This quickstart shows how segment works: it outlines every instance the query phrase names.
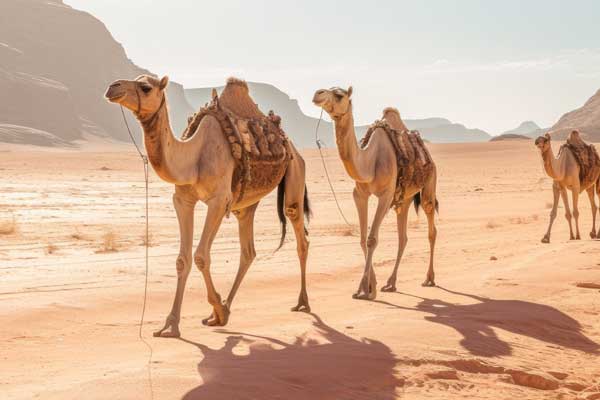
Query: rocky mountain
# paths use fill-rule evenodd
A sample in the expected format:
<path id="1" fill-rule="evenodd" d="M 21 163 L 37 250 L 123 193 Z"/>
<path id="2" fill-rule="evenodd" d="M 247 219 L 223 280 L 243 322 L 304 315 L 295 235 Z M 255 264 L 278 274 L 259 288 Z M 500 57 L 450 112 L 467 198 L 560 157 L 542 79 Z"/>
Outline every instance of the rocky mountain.
<path id="1" fill-rule="evenodd" d="M 319 119 L 305 115 L 300 108 L 297 101 L 279 89 L 272 85 L 264 83 L 248 82 L 251 95 L 263 112 L 273 110 L 282 117 L 282 124 L 284 129 L 298 147 L 315 147 L 315 128 Z M 409 119 L 403 120 L 409 129 L 418 129 L 426 140 L 433 142 L 465 142 L 486 141 L 490 139 L 490 135 L 480 129 L 468 129 L 463 125 L 453 123 L 445 118 L 428 118 L 424 119 Z M 185 95 L 194 108 L 198 108 L 209 101 L 212 88 L 185 89 Z M 333 126 L 329 121 L 322 121 L 320 127 L 320 136 L 329 147 L 334 143 L 332 138 Z M 357 136 L 362 137 L 369 126 L 356 126 Z M 216 91 L 221 92 L 223 87 L 218 87 Z"/>
<path id="2" fill-rule="evenodd" d="M 583 106 L 567 113 L 563 115 L 551 129 L 554 138 L 563 139 L 573 130 L 577 128 L 584 139 L 589 141 L 600 142 L 600 90 L 598 90 Z"/>
<path id="3" fill-rule="evenodd" d="M 81 140 L 88 134 L 119 140 L 129 140 L 118 108 L 104 100 L 103 95 L 108 84 L 118 78 L 131 79 L 147 71 L 133 64 L 128 58 L 122 46 L 116 42 L 102 22 L 89 14 L 69 7 L 60 0 L 0 0 L 0 141 L 54 146 Z M 169 85 L 168 96 L 171 104 L 172 122 L 176 131 L 183 131 L 188 115 L 193 112 L 184 95 L 182 86 L 174 82 Z M 128 112 L 136 136 L 140 139 L 140 129 Z"/>
<path id="4" fill-rule="evenodd" d="M 520 135 L 528 135 L 532 132 L 537 131 L 541 129 L 535 122 L 531 121 L 524 121 L 517 127 L 511 130 L 510 130 L 503 132 L 503 135 L 511 134 Z"/>

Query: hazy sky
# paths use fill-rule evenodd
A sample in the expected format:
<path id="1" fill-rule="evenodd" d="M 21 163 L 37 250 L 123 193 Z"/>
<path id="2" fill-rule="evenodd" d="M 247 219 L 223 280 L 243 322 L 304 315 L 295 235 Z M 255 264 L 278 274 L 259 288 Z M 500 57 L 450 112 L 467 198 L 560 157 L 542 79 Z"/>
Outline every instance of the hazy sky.
<path id="1" fill-rule="evenodd" d="M 272 83 L 298 100 L 304 112 L 318 116 L 318 110 L 309 102 L 316 88 L 353 85 L 357 123 L 371 123 L 385 106 L 396 106 L 405 118 L 440 116 L 497 134 L 530 119 L 545 127 L 551 125 L 565 112 L 582 105 L 600 86 L 600 1 L 431 1 L 325 1 L 216 0 L 212 1 L 182 0 L 159 1 L 143 0 L 64 0 L 69 5 L 90 12 L 104 22 L 135 63 L 158 74 L 166 74 L 188 87 L 221 85 L 226 77 L 233 75 L 249 80 Z"/>

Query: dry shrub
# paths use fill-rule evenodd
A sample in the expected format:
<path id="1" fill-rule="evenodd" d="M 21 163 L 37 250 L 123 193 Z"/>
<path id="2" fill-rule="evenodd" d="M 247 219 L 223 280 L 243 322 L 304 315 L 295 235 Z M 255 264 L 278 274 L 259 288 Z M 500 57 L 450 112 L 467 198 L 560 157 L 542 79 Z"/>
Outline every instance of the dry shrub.
<path id="1" fill-rule="evenodd" d="M 484 226 L 488 229 L 495 229 L 501 226 L 500 224 L 495 221 L 488 221 L 486 225 Z"/>
<path id="2" fill-rule="evenodd" d="M 58 247 L 55 245 L 50 243 L 46 246 L 45 251 L 45 253 L 46 255 L 50 255 L 55 253 L 58 251 Z"/>
<path id="3" fill-rule="evenodd" d="M 0 221 L 0 235 L 11 235 L 17 233 L 18 229 L 18 226 L 14 215 L 13 214 L 10 220 Z"/>
<path id="4" fill-rule="evenodd" d="M 102 237 L 102 241 L 100 249 L 97 251 L 98 253 L 115 252 L 119 250 L 118 238 L 117 234 L 112 231 L 107 231 Z"/>
<path id="5" fill-rule="evenodd" d="M 74 233 L 71 234 L 70 237 L 75 240 L 83 240 L 84 238 L 83 234 L 76 228 Z"/>
<path id="6" fill-rule="evenodd" d="M 151 247 L 156 245 L 156 243 L 154 239 L 154 235 L 150 232 L 148 232 L 148 236 L 146 238 L 146 234 L 143 234 L 141 237 L 141 245 Z"/>

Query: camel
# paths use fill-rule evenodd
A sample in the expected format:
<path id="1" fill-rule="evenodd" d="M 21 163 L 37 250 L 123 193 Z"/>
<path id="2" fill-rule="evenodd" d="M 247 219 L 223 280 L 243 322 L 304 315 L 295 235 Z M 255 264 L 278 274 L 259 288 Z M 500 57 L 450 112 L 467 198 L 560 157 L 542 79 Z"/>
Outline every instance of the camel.
<path id="1" fill-rule="evenodd" d="M 175 137 L 171 128 L 165 90 L 168 84 L 168 76 L 158 79 L 148 75 L 142 75 L 133 80 L 117 80 L 108 87 L 105 97 L 110 102 L 119 104 L 133 112 L 142 126 L 145 146 L 150 163 L 156 173 L 162 180 L 175 185 L 173 201 L 180 229 L 180 251 L 176 260 L 177 286 L 171 310 L 162 329 L 154 332 L 154 336 L 169 337 L 180 337 L 179 325 L 183 297 L 186 283 L 193 261 L 202 274 L 206 285 L 208 302 L 213 308 L 212 314 L 202 322 L 210 326 L 223 326 L 227 324 L 234 298 L 245 275 L 256 255 L 253 229 L 255 212 L 261 199 L 278 186 L 277 210 L 282 229 L 282 243 L 285 236 L 286 216 L 291 222 L 296 236 L 301 275 L 301 287 L 298 302 L 292 311 L 310 311 L 306 286 L 306 265 L 309 245 L 306 235 L 304 221 L 310 212 L 305 182 L 305 162 L 290 142 L 291 157 L 286 167 L 282 167 L 282 178 L 255 184 L 251 190 L 246 190 L 242 199 L 232 190 L 232 178 L 237 165 L 218 119 L 211 115 L 205 116 L 194 131 L 184 141 Z M 210 270 L 211 264 L 210 249 L 222 221 L 232 211 L 238 222 L 241 253 L 238 271 L 227 299 L 223 302 L 213 283 Z M 230 78 L 221 96 L 228 92 L 232 109 L 237 108 L 238 114 L 263 115 L 248 94 L 248 85 L 243 81 Z M 207 213 L 200 241 L 192 258 L 194 207 L 199 200 L 207 205 Z"/>
<path id="2" fill-rule="evenodd" d="M 565 210 L 565 216 L 569 224 L 570 240 L 580 240 L 578 200 L 579 194 L 586 190 L 591 206 L 593 224 L 589 237 L 594 238 L 600 236 L 600 228 L 596 232 L 596 217 L 597 207 L 595 202 L 594 185 L 597 193 L 600 198 L 600 171 L 592 174 L 596 175 L 582 183 L 580 176 L 580 166 L 572 150 L 568 147 L 562 147 L 556 159 L 551 144 L 551 135 L 548 133 L 535 139 L 535 144 L 540 151 L 545 171 L 548 176 L 553 179 L 553 204 L 550 215 L 550 219 L 547 231 L 540 242 L 549 244 L 552 226 L 557 214 L 559 195 L 562 199 Z M 584 144 L 576 130 L 569 135 L 568 143 Z M 572 192 L 573 213 L 571 213 L 568 200 L 567 189 Z M 575 221 L 575 236 L 573 232 L 572 217 Z"/>
<path id="3" fill-rule="evenodd" d="M 355 182 L 353 197 L 358 212 L 360 228 L 360 242 L 365 260 L 364 273 L 354 298 L 371 300 L 376 298 L 376 278 L 373 268 L 373 256 L 378 243 L 379 230 L 382 222 L 394 200 L 398 170 L 396 152 L 391 140 L 383 129 L 377 128 L 371 133 L 367 148 L 362 149 L 358 146 L 354 125 L 351 95 L 352 87 L 345 90 L 334 86 L 334 88 L 317 90 L 314 95 L 313 103 L 327 112 L 334 122 L 337 148 L 346 172 Z M 407 221 L 411 200 L 414 200 L 416 211 L 421 204 L 428 220 L 430 251 L 429 266 L 423 286 L 435 286 L 433 261 L 435 244 L 437 233 L 434 216 L 438 204 L 436 198 L 436 169 L 434 163 L 431 171 L 425 178 L 423 186 L 418 187 L 410 185 L 406 188 L 400 205 L 396 208 L 399 245 L 395 266 L 386 284 L 380 289 L 385 292 L 395 291 L 398 267 L 407 243 Z M 397 110 L 387 107 L 384 111 L 384 120 L 398 132 L 406 131 L 406 127 L 402 121 Z M 368 232 L 368 200 L 371 195 L 378 197 L 378 203 L 371 227 Z"/>

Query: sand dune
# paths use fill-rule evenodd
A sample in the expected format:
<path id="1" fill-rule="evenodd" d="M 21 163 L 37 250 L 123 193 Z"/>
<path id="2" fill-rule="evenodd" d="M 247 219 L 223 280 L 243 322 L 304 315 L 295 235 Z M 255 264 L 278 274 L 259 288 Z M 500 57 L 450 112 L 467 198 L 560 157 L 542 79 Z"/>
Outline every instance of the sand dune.
<path id="1" fill-rule="evenodd" d="M 587 201 L 581 201 L 582 241 L 569 241 L 566 220 L 557 218 L 551 245 L 540 244 L 548 219 L 551 188 L 532 142 L 517 142 L 429 145 L 439 167 L 440 210 L 435 289 L 421 287 L 428 259 L 427 227 L 423 216 L 410 215 L 409 242 L 399 271 L 398 293 L 380 293 L 375 302 L 351 300 L 362 271 L 362 256 L 357 238 L 338 215 L 315 151 L 304 152 L 308 167 L 308 184 L 316 215 L 311 225 L 308 284 L 313 314 L 292 313 L 300 280 L 293 237 L 275 254 L 279 234 L 273 194 L 266 198 L 257 211 L 257 258 L 242 285 L 227 327 L 211 329 L 200 323 L 210 312 L 201 275 L 193 269 L 184 303 L 181 340 L 152 338 L 151 332 L 164 322 L 175 290 L 178 231 L 171 200 L 172 187 L 150 176 L 150 223 L 152 235 L 147 322 L 142 331 L 154 350 L 151 367 L 154 399 L 412 399 L 467 398 L 490 399 L 596 399 L 600 397 L 600 318 L 599 291 L 592 285 L 600 283 L 600 246 L 586 236 L 592 221 Z M 136 337 L 143 291 L 143 172 L 135 151 L 127 146 L 111 152 L 90 148 L 80 151 L 13 151 L 3 144 L 0 167 L 0 227 L 14 224 L 14 229 L 0 229 L 0 389 L 2 399 L 117 399 L 150 398 L 147 370 L 148 350 Z M 225 220 L 213 246 L 213 276 L 222 296 L 233 283 L 238 261 L 237 224 L 233 219 Z M 375 258 L 378 281 L 384 283 L 393 266 L 397 250 L 396 223 L 391 214 L 384 221 Z M 351 197 L 352 183 L 343 171 L 334 149 L 326 154 L 344 211 L 353 222 L 357 219 Z M 199 236 L 206 207 L 198 205 L 195 241 Z M 106 248 L 106 234 L 115 246 Z"/>

